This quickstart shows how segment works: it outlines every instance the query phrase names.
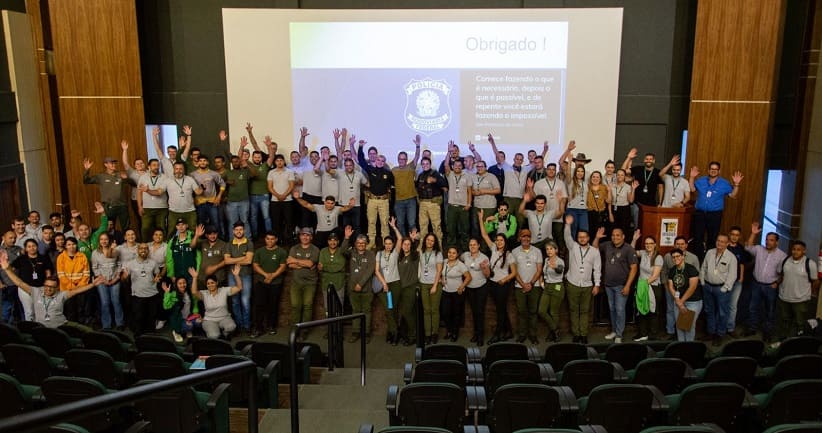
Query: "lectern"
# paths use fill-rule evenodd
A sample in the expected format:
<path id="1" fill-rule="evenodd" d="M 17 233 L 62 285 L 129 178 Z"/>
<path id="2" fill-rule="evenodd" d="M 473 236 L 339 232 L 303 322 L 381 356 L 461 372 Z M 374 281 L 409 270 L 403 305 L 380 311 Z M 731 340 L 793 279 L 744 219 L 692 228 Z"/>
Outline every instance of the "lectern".
<path id="1" fill-rule="evenodd" d="M 676 237 L 681 235 L 686 237 L 690 237 L 690 226 L 694 208 L 690 206 L 682 208 L 670 208 L 640 205 L 640 229 L 643 236 L 651 235 L 657 239 L 660 254 L 666 254 L 674 248 L 674 241 Z"/>

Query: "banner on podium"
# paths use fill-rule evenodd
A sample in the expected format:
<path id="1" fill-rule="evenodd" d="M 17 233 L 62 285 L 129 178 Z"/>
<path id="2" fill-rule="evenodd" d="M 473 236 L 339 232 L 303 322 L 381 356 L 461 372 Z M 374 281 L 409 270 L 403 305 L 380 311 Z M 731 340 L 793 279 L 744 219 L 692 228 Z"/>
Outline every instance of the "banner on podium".
<path id="1" fill-rule="evenodd" d="M 679 218 L 663 218 L 661 221 L 660 246 L 667 247 L 674 246 L 674 242 L 678 232 Z"/>

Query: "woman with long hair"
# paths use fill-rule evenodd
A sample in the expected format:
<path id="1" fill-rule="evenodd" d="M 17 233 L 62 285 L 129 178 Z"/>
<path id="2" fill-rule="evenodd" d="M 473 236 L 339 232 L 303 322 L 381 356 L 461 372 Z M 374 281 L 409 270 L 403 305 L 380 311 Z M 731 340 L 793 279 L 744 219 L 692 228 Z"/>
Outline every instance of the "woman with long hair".
<path id="1" fill-rule="evenodd" d="M 588 219 L 589 231 L 594 234 L 601 227 L 606 227 L 608 220 L 608 210 L 609 188 L 603 182 L 603 178 L 601 172 L 597 171 L 593 171 L 589 179 L 589 188 L 587 196 Z"/>
<path id="2" fill-rule="evenodd" d="M 419 271 L 420 290 L 423 308 L 424 331 L 428 344 L 436 343 L 438 339 L 438 332 L 440 316 L 439 312 L 442 293 L 440 286 L 443 263 L 443 258 L 437 238 L 433 233 L 428 233 L 424 238 L 420 248 Z"/>
<path id="3" fill-rule="evenodd" d="M 414 228 L 409 234 L 409 238 L 403 238 L 400 244 L 397 261 L 400 278 L 400 288 L 397 296 L 394 300 L 395 306 L 399 312 L 398 323 L 398 329 L 402 329 L 402 322 L 404 319 L 406 326 L 405 335 L 401 337 L 404 346 L 416 344 L 417 333 L 416 308 L 416 291 L 420 285 L 420 254 L 417 248 L 418 238 L 418 232 Z"/>
<path id="4" fill-rule="evenodd" d="M 119 255 L 110 238 L 109 233 L 101 233 L 98 239 L 98 246 L 92 253 L 92 271 L 95 276 L 102 276 L 105 281 L 97 286 L 100 302 L 101 325 L 105 329 L 112 329 L 112 308 L 113 306 L 114 323 L 118 329 L 124 329 L 124 323 L 123 312 L 120 300 L 120 264 Z"/>
<path id="5" fill-rule="evenodd" d="M 489 263 L 488 289 L 496 308 L 496 323 L 493 337 L 489 340 L 489 344 L 507 340 L 512 338 L 512 328 L 507 309 L 509 295 L 515 274 L 509 271 L 511 262 L 507 239 L 503 233 L 497 233 L 492 241 L 487 232 L 484 225 L 480 223 L 480 234 L 491 252 Z M 482 221 L 484 216 L 481 209 L 478 213 L 478 218 Z"/>
<path id="6" fill-rule="evenodd" d="M 395 238 L 386 235 L 383 239 L 383 251 L 377 251 L 374 277 L 381 286 L 382 290 L 377 292 L 375 296 L 379 299 L 385 309 L 386 314 L 387 328 L 386 342 L 396 346 L 399 341 L 397 334 L 397 310 L 393 306 L 393 299 L 398 296 L 401 284 L 398 263 L 398 252 L 399 248 L 395 248 Z M 403 238 L 401 233 L 396 226 L 396 218 L 392 217 L 389 221 L 389 225 L 393 229 L 396 239 L 396 243 L 401 243 Z M 392 302 L 387 302 L 390 295 Z"/>
<path id="7" fill-rule="evenodd" d="M 472 278 L 467 266 L 459 260 L 459 252 L 455 246 L 450 246 L 447 251 L 447 259 L 443 267 L 442 275 L 443 287 L 442 291 L 443 313 L 447 331 L 446 338 L 453 342 L 457 341 L 459 334 L 459 329 L 465 306 L 465 297 L 464 293 L 467 285 L 471 282 Z"/>
<path id="8" fill-rule="evenodd" d="M 585 179 L 586 175 L 584 166 L 579 166 L 574 169 L 572 177 L 568 182 L 567 188 L 569 195 L 566 213 L 574 216 L 574 222 L 571 228 L 573 237 L 576 237 L 578 230 L 589 231 L 588 210 L 587 198 L 588 194 L 588 186 Z"/>
<path id="9" fill-rule="evenodd" d="M 663 257 L 659 253 L 658 246 L 653 236 L 641 236 L 639 231 L 635 231 L 633 239 L 639 260 L 639 273 L 636 299 L 638 314 L 638 334 L 634 337 L 634 341 L 644 341 L 656 339 L 658 329 L 655 325 L 657 314 L 657 306 L 664 298 L 663 288 L 660 277 L 663 265 Z M 643 240 L 643 248 L 635 244 L 641 237 Z"/>
<path id="10" fill-rule="evenodd" d="M 485 309 L 489 292 L 488 285 L 488 277 L 490 277 L 490 265 L 489 258 L 484 253 L 480 252 L 480 242 L 475 238 L 471 238 L 468 244 L 469 250 L 463 253 L 460 258 L 462 262 L 466 265 L 471 276 L 471 280 L 466 287 L 466 293 L 471 309 L 473 321 L 473 336 L 470 341 L 480 346 L 484 346 L 484 341 Z M 464 309 L 459 311 L 459 319 L 461 323 L 464 314 Z"/>
<path id="11" fill-rule="evenodd" d="M 632 227 L 631 203 L 633 203 L 634 197 L 634 188 L 638 187 L 638 182 L 634 182 L 636 186 L 630 185 L 626 182 L 626 172 L 622 169 L 618 169 L 616 176 L 617 181 L 611 188 L 610 200 L 608 208 L 609 218 L 611 225 L 611 229 L 616 228 L 621 228 L 626 238 L 630 238 L 633 232 Z"/>

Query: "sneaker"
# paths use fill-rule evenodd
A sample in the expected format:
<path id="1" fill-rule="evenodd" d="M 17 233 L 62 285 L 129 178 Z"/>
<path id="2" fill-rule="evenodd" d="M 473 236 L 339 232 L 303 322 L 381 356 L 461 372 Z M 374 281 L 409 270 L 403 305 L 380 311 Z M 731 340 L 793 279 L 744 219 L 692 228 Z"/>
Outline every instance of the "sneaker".
<path id="1" fill-rule="evenodd" d="M 615 337 L 614 339 L 614 343 L 619 344 L 623 343 L 622 342 L 622 338 L 620 337 Z"/>
<path id="2" fill-rule="evenodd" d="M 166 321 L 162 320 L 157 320 L 156 323 L 155 328 L 156 330 L 160 330 L 163 329 L 166 323 Z"/>
<path id="3" fill-rule="evenodd" d="M 633 341 L 636 342 L 648 341 L 650 337 L 646 336 L 637 336 L 635 337 L 634 337 Z"/>
<path id="4" fill-rule="evenodd" d="M 175 331 L 172 331 L 172 334 L 175 342 L 178 343 L 182 343 L 183 341 L 183 337 Z"/>
<path id="5" fill-rule="evenodd" d="M 186 334 L 186 338 L 191 338 L 193 337 L 193 333 L 191 332 L 187 332 Z"/>
<path id="6" fill-rule="evenodd" d="M 612 340 L 616 338 L 617 336 L 618 335 L 614 332 L 612 332 L 608 334 L 604 337 L 607 340 Z"/>
<path id="7" fill-rule="evenodd" d="M 781 343 L 782 342 L 777 341 L 769 345 L 770 348 L 773 349 L 778 349 L 780 347 Z"/>

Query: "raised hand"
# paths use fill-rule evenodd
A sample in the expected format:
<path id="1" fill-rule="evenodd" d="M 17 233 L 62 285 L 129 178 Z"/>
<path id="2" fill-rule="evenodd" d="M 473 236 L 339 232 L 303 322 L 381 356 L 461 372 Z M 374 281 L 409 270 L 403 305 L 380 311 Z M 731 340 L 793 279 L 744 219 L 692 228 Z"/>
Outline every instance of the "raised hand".
<path id="1" fill-rule="evenodd" d="M 93 162 L 88 158 L 84 158 L 82 162 L 83 162 L 83 166 L 85 170 L 91 170 L 89 169 L 93 166 Z"/>
<path id="2" fill-rule="evenodd" d="M 418 240 L 419 238 L 419 233 L 416 228 L 414 228 L 410 231 L 409 236 L 409 238 L 413 241 L 411 242 Z"/>
<path id="3" fill-rule="evenodd" d="M 356 135 L 353 134 L 349 137 L 348 142 L 349 140 L 349 145 L 352 146 L 356 143 Z"/>
<path id="4" fill-rule="evenodd" d="M 159 137 L 160 133 L 161 130 L 159 126 L 154 126 L 152 129 L 152 133 L 153 137 Z"/>
<path id="5" fill-rule="evenodd" d="M 632 185 L 633 190 L 634 189 L 638 188 L 639 184 L 638 180 L 634 180 L 631 185 Z"/>
<path id="6" fill-rule="evenodd" d="M 679 154 L 675 154 L 671 159 L 670 161 L 670 165 L 676 165 L 680 163 L 681 162 L 681 158 Z"/>
<path id="7" fill-rule="evenodd" d="M 263 140 L 263 142 L 268 148 L 272 147 L 275 143 L 272 140 L 270 136 L 271 135 L 266 135 Z"/>
<path id="8" fill-rule="evenodd" d="M 455 142 L 453 140 L 449 140 L 448 144 L 448 148 L 449 152 L 456 146 Z"/>
<path id="9" fill-rule="evenodd" d="M 240 274 L 241 270 L 241 265 L 237 264 L 235 264 L 232 269 L 231 272 L 235 277 L 236 278 L 238 278 Z"/>
<path id="10" fill-rule="evenodd" d="M 690 170 L 690 176 L 691 178 L 695 178 L 699 176 L 700 172 L 699 168 L 697 166 L 693 166 Z"/>
<path id="11" fill-rule="evenodd" d="M 638 151 L 636 148 L 631 148 L 628 153 L 628 158 L 633 159 L 637 157 Z"/>
<path id="12" fill-rule="evenodd" d="M 161 286 L 164 292 L 168 293 L 168 291 L 169 293 L 171 288 L 170 286 L 167 282 L 164 281 Z"/>
<path id="13" fill-rule="evenodd" d="M 368 143 L 367 142 L 366 140 L 360 139 L 358 142 L 358 146 L 361 147 Z M 352 137 L 354 137 L 353 134 Z"/>
<path id="14" fill-rule="evenodd" d="M 227 132 L 224 130 L 220 130 L 218 133 L 218 137 L 220 141 L 226 141 L 227 139 Z"/>
<path id="15" fill-rule="evenodd" d="M 575 140 L 571 140 L 569 143 L 567 148 L 568 152 L 571 152 L 576 149 L 576 145 Z"/>
<path id="16" fill-rule="evenodd" d="M 487 138 L 488 142 L 493 145 L 495 145 L 495 141 L 493 135 L 490 133 L 488 133 Z"/>
<path id="17" fill-rule="evenodd" d="M 334 136 L 335 140 L 339 139 L 341 135 L 341 133 L 340 129 L 336 128 L 332 130 L 333 138 Z"/>
<path id="18" fill-rule="evenodd" d="M 120 144 L 122 149 L 125 151 L 128 149 L 129 145 L 129 143 L 124 139 L 123 139 Z"/>
<path id="19" fill-rule="evenodd" d="M 597 231 L 595 237 L 598 238 L 604 238 L 605 236 L 605 229 L 604 227 L 600 227 Z M 567 217 L 566 220 L 567 222 Z"/>
<path id="20" fill-rule="evenodd" d="M 547 153 L 547 152 L 549 148 L 549 142 L 547 139 L 543 144 L 543 153 Z"/>
<path id="21" fill-rule="evenodd" d="M 347 239 L 348 239 L 353 235 L 354 231 L 351 225 L 347 225 L 344 229 L 344 238 Z"/>
<path id="22" fill-rule="evenodd" d="M 245 128 L 249 135 L 252 134 L 253 127 L 251 123 L 249 122 L 247 122 Z"/>
<path id="23" fill-rule="evenodd" d="M 95 211 L 93 211 L 97 214 L 101 214 L 104 213 L 105 210 L 101 202 L 97 201 L 95 203 L 94 201 Z"/>
<path id="24" fill-rule="evenodd" d="M 761 233 L 763 231 L 759 222 L 753 222 L 751 225 L 751 230 L 752 234 L 757 235 Z"/>
<path id="25" fill-rule="evenodd" d="M 569 214 L 565 216 L 565 223 L 566 225 L 570 225 L 573 223 L 574 219 L 575 218 L 571 215 Z"/>
<path id="26" fill-rule="evenodd" d="M 389 226 L 393 228 L 396 228 L 396 217 L 393 216 L 389 218 Z M 352 199 L 353 201 L 353 198 Z"/>
<path id="27" fill-rule="evenodd" d="M 240 149 L 241 149 L 245 148 L 248 144 L 248 139 L 246 136 L 242 136 L 240 140 Z"/>
<path id="28" fill-rule="evenodd" d="M 202 237 L 205 233 L 205 227 L 203 224 L 199 224 L 195 229 L 195 235 L 199 237 Z"/>
<path id="29" fill-rule="evenodd" d="M 413 140 L 412 140 L 416 147 L 420 147 L 421 145 L 421 137 L 418 133 Z"/>
<path id="30" fill-rule="evenodd" d="M 197 270 L 193 267 L 189 267 L 188 270 L 189 275 L 194 279 L 197 279 L 198 274 Z"/>
<path id="31" fill-rule="evenodd" d="M 476 150 L 474 143 L 472 141 L 468 141 L 467 143 L 470 151 L 473 152 L 477 151 Z"/>
<path id="32" fill-rule="evenodd" d="M 183 127 L 183 131 L 186 136 L 190 136 L 192 134 L 192 130 L 191 126 L 187 125 L 184 125 Z"/>
<path id="33" fill-rule="evenodd" d="M 744 177 L 741 171 L 735 171 L 732 177 L 732 178 L 734 185 L 739 185 L 743 179 Z"/>
<path id="34" fill-rule="evenodd" d="M 76 209 L 72 209 L 70 212 L 70 214 L 72 218 L 76 218 L 80 216 L 81 214 L 81 212 L 80 211 Z"/>
<path id="35" fill-rule="evenodd" d="M 636 230 L 634 233 L 632 241 L 632 244 L 635 244 L 637 240 L 641 237 L 641 232 L 640 230 Z"/>
<path id="36" fill-rule="evenodd" d="M 301 137 L 306 137 L 310 134 L 307 127 L 301 127 L 300 130 Z"/>

